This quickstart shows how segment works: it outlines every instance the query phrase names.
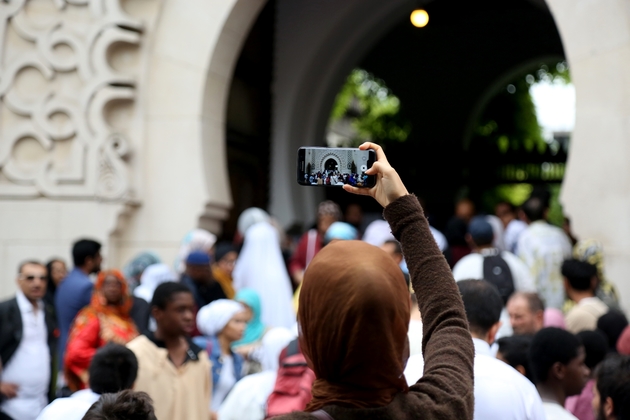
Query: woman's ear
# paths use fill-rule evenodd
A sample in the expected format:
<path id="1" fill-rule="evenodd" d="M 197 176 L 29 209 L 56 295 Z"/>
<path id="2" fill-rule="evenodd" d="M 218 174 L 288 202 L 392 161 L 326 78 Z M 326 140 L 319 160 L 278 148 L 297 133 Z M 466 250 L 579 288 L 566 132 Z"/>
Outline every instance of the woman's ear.
<path id="1" fill-rule="evenodd" d="M 604 415 L 605 413 L 606 418 L 613 418 L 614 414 L 614 403 L 611 397 L 607 397 L 605 401 L 604 402 L 603 409 Z"/>

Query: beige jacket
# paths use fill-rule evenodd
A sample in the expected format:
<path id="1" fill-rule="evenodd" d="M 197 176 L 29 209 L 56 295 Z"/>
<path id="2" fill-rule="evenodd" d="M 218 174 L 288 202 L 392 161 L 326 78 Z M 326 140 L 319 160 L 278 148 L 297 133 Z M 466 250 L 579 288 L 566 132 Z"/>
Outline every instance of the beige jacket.
<path id="1" fill-rule="evenodd" d="M 577 304 L 567 313 L 565 318 L 566 328 L 571 333 L 576 334 L 581 331 L 588 330 L 595 330 L 597 327 L 597 320 L 603 315 L 607 313 L 609 309 L 607 305 L 597 297 L 592 297 L 583 299 Z"/>
<path id="2" fill-rule="evenodd" d="M 137 357 L 139 365 L 138 374 L 134 387 L 134 391 L 145 391 L 153 400 L 157 420 L 210 420 L 211 382 L 211 364 L 205 351 L 200 349 L 193 344 L 189 353 L 189 360 L 178 368 L 169 360 L 167 350 L 157 345 L 143 334 L 127 344 Z"/>

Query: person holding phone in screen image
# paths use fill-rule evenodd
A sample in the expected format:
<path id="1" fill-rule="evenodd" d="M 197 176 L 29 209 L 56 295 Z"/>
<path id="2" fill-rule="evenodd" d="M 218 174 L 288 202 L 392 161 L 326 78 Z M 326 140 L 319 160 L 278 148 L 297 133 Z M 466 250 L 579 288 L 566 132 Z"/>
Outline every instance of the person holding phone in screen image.
<path id="1" fill-rule="evenodd" d="M 384 217 L 389 223 L 396 239 L 400 241 L 423 318 L 425 335 L 423 350 L 425 361 L 424 377 L 408 388 L 403 372 L 409 353 L 407 337 L 411 303 L 403 275 L 389 255 L 379 248 L 360 241 L 344 241 L 329 244 L 317 254 L 305 272 L 299 306 L 300 346 L 316 377 L 312 390 L 313 397 L 305 412 L 296 412 L 276 418 L 287 419 L 472 419 L 474 410 L 473 377 L 474 350 L 462 301 L 449 267 L 433 238 L 418 199 L 408 192 L 397 173 L 389 164 L 382 149 L 374 143 L 364 143 L 359 150 L 375 150 L 377 161 L 365 173 L 375 176 L 376 182 L 373 188 L 359 188 L 344 184 L 346 192 L 372 196 L 384 207 Z"/>

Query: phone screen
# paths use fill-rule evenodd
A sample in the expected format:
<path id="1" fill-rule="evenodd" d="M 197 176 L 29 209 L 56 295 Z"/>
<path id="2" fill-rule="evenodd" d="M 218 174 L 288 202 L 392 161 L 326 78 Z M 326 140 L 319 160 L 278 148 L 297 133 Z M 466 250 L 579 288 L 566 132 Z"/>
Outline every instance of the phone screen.
<path id="1" fill-rule="evenodd" d="M 372 188 L 375 184 L 375 176 L 364 173 L 372 166 L 376 159 L 376 153 L 372 150 L 363 151 L 358 149 L 344 148 L 302 147 L 298 152 L 298 165 L 297 176 L 299 185 L 312 186 L 341 187 L 346 184 L 362 188 Z"/>

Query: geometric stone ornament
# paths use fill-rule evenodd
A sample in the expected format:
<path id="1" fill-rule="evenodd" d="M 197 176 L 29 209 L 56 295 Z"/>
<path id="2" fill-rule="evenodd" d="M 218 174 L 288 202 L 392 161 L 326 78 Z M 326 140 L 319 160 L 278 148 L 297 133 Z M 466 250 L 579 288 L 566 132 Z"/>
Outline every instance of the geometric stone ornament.
<path id="1" fill-rule="evenodd" d="M 109 125 L 105 115 L 107 105 L 112 101 L 134 101 L 137 97 L 135 76 L 112 66 L 109 55 L 115 47 L 124 44 L 139 45 L 144 29 L 143 24 L 125 13 L 117 0 L 5 0 L 0 3 L 0 198 L 39 197 L 128 202 L 133 199 L 126 159 L 130 154 L 131 145 L 126 133 Z"/>

